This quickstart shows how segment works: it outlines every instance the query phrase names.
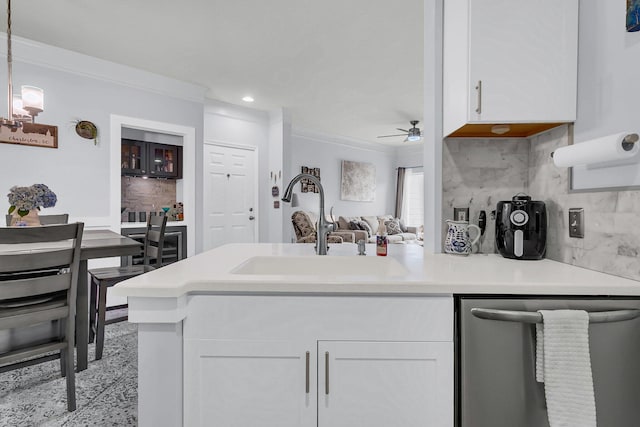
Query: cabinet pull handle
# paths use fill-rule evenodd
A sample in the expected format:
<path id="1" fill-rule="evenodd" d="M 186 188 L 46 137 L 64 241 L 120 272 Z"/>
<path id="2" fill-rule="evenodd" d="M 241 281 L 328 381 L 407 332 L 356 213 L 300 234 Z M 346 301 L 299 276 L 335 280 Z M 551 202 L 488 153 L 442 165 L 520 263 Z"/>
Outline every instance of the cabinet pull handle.
<path id="1" fill-rule="evenodd" d="M 329 351 L 325 352 L 325 395 L 329 395 Z"/>
<path id="2" fill-rule="evenodd" d="M 309 395 L 310 389 L 310 353 L 308 350 L 306 353 L 305 367 L 306 365 L 305 372 L 305 393 Z"/>
<path id="3" fill-rule="evenodd" d="M 479 80 L 476 87 L 475 88 L 477 91 L 477 108 L 475 109 L 476 113 L 481 114 L 482 100 L 482 82 L 483 81 Z"/>
<path id="4" fill-rule="evenodd" d="M 482 319 L 517 322 L 528 323 L 528 324 L 543 323 L 542 314 L 535 312 L 530 312 L 503 310 L 476 308 L 472 308 L 471 313 L 476 317 Z M 600 312 L 589 312 L 589 323 L 607 323 L 631 320 L 640 317 L 640 310 L 636 309 L 625 309 L 621 310 Z"/>

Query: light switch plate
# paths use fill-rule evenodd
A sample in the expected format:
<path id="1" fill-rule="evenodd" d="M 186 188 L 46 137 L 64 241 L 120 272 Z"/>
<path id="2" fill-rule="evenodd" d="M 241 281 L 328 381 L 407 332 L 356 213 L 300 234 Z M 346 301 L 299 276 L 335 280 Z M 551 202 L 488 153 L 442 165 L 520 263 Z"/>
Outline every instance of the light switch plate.
<path id="1" fill-rule="evenodd" d="M 469 216 L 469 208 L 455 208 L 454 206 L 454 221 L 470 221 Z"/>
<path id="2" fill-rule="evenodd" d="M 569 236 L 575 238 L 584 238 L 584 208 L 569 208 Z"/>

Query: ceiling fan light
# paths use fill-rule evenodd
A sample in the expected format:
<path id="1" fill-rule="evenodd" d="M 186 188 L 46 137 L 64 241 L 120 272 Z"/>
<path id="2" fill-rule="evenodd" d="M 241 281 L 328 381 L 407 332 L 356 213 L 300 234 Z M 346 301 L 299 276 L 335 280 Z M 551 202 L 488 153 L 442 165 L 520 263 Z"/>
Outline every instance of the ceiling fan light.
<path id="1" fill-rule="evenodd" d="M 420 135 L 411 135 L 411 134 L 407 136 L 407 140 L 411 142 L 414 142 L 422 140 Z"/>

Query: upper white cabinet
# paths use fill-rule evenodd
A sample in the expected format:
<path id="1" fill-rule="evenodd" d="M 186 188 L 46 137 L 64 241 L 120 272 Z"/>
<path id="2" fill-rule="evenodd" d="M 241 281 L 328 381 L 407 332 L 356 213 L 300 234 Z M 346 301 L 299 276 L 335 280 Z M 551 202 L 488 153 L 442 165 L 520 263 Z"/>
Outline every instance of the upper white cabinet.
<path id="1" fill-rule="evenodd" d="M 495 124 L 510 124 L 511 131 L 502 136 L 528 136 L 561 124 L 576 120 L 578 16 L 578 0 L 444 0 L 443 77 L 443 130 L 445 136 L 500 136 L 490 132 Z"/>

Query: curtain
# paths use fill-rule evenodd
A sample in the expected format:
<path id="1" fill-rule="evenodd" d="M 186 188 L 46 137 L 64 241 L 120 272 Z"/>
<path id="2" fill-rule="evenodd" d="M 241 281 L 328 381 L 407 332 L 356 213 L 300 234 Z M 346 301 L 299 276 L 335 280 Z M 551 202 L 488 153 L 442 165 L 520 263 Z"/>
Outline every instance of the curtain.
<path id="1" fill-rule="evenodd" d="M 398 167 L 397 182 L 396 194 L 395 213 L 395 218 L 402 218 L 402 212 L 404 196 L 405 177 L 406 173 L 406 168 L 402 167 Z"/>

